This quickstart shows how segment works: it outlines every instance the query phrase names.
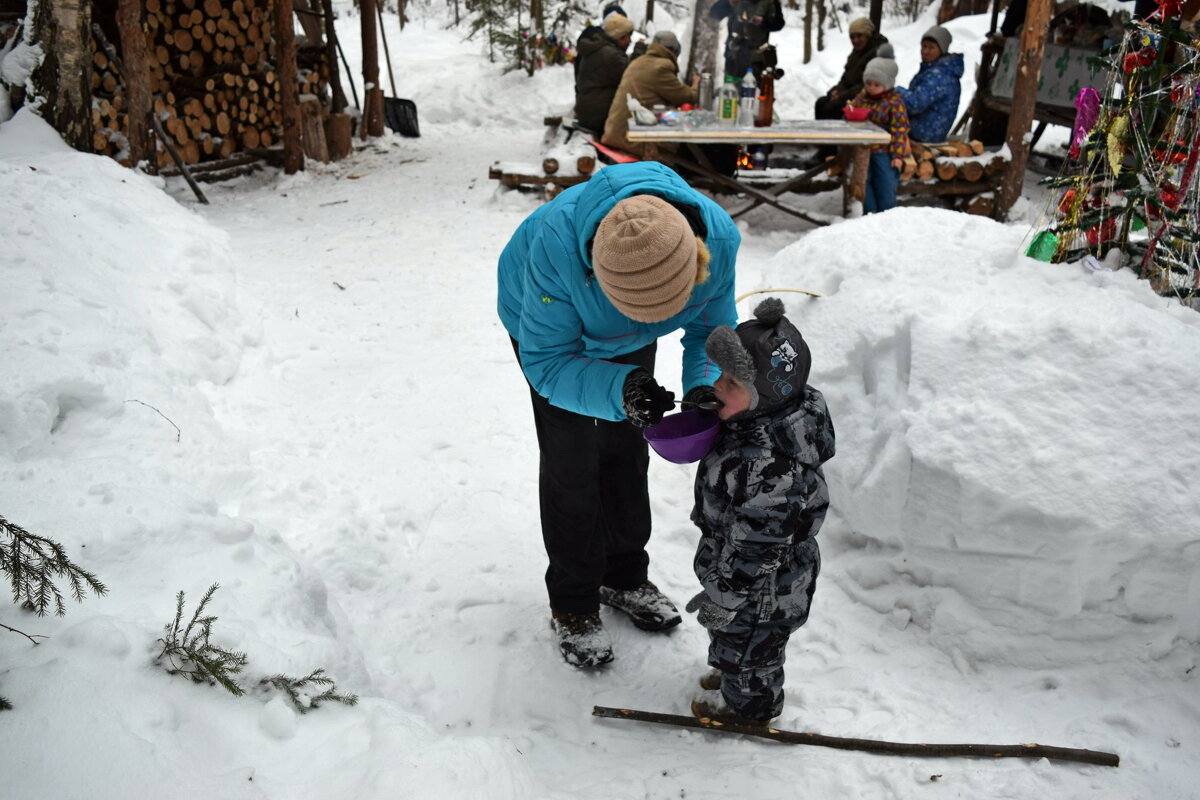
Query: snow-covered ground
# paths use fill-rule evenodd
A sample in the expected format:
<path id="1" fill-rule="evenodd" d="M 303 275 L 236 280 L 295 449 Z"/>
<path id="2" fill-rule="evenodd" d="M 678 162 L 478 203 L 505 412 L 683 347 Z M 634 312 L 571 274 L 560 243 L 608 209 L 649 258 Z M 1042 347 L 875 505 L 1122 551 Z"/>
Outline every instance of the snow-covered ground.
<path id="1" fill-rule="evenodd" d="M 558 658 L 547 622 L 536 496 L 536 452 L 526 389 L 494 310 L 494 263 L 506 240 L 539 198 L 498 188 L 485 174 L 494 159 L 540 161 L 541 116 L 571 106 L 570 68 L 503 76 L 455 32 L 418 20 L 399 36 L 388 18 L 399 95 L 417 100 L 423 138 L 373 141 L 346 161 L 287 177 L 271 172 L 208 188 L 211 206 L 198 206 L 183 183 L 139 176 L 108 160 L 72 152 L 27 111 L 0 126 L 0 353 L 0 516 L 57 541 L 110 588 L 53 618 L 0 608 L 0 624 L 48 637 L 39 644 L 0 630 L 0 692 L 15 708 L 1 714 L 4 797 L 91 798 L 636 798 L 759 796 L 1076 798 L 1197 797 L 1194 766 L 1200 758 L 1200 547 L 1195 364 L 1200 363 L 1200 315 L 1156 296 L 1132 275 L 1037 263 L 1019 254 L 1043 198 L 1032 187 L 1008 225 L 929 207 L 904 208 L 819 229 L 759 209 L 744 222 L 737 291 L 815 289 L 822 297 L 780 293 L 814 351 L 813 384 L 824 390 L 838 431 L 838 455 L 827 467 L 834 509 L 821 534 L 824 565 L 810 623 L 790 640 L 784 729 L 903 741 L 1053 744 L 1119 753 L 1119 769 L 1044 761 L 892 758 L 592 718 L 593 704 L 683 713 L 704 663 L 706 634 L 690 619 L 669 635 L 647 635 L 605 610 L 618 658 L 607 670 L 579 673 Z M 359 705 L 329 704 L 301 717 L 280 697 L 254 691 L 241 698 L 167 674 L 152 663 L 181 589 L 189 612 L 212 583 L 213 643 L 248 654 L 244 683 L 323 667 Z M 691 467 L 653 461 L 652 578 L 680 601 L 692 594 Z M 799 32 L 778 35 L 788 75 L 780 84 L 781 114 L 801 118 L 840 69 L 847 47 L 837 32 L 809 67 L 798 64 Z M 914 70 L 922 22 L 888 31 L 901 58 L 901 83 Z M 957 43 L 975 60 L 986 17 L 952 21 Z M 678 392 L 677 342 L 662 342 L 661 379 Z M 358 60 L 353 18 L 343 19 L 348 58 Z M 831 198 L 796 199 L 828 211 Z"/>

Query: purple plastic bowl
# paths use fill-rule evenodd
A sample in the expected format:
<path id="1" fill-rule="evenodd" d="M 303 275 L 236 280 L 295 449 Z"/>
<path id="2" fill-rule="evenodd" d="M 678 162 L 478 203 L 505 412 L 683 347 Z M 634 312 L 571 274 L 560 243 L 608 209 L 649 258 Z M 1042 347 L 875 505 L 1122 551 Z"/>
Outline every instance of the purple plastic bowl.
<path id="1" fill-rule="evenodd" d="M 643 435 L 655 452 L 668 461 L 679 464 L 691 463 L 700 460 L 710 449 L 720 429 L 720 421 L 717 415 L 710 411 L 691 409 L 664 417 L 660 423 L 645 429 Z"/>

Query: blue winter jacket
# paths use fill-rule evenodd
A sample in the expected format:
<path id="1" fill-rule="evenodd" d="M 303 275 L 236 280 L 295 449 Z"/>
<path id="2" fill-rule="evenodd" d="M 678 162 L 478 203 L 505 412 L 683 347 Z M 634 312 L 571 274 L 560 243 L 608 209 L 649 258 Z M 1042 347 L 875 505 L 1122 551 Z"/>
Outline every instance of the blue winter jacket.
<path id="1" fill-rule="evenodd" d="M 663 335 L 683 329 L 682 389 L 713 383 L 720 373 L 704 352 L 708 334 L 719 325 L 737 325 L 734 298 L 735 260 L 741 237 L 729 215 L 711 200 L 692 189 L 674 171 L 655 161 L 606 166 L 585 183 L 569 188 L 529 216 L 516 231 L 500 256 L 498 271 L 498 311 L 505 329 L 517 341 L 524 372 L 534 389 L 554 405 L 584 415 L 614 421 L 626 419 L 621 396 L 625 380 L 635 366 L 605 360 L 643 348 Z M 680 313 L 659 323 L 639 323 L 624 316 L 609 302 L 592 270 L 590 243 L 602 219 L 620 200 L 642 193 L 697 207 L 707 230 L 706 243 L 711 253 L 710 278 L 694 288 L 690 300 Z"/>
<path id="2" fill-rule="evenodd" d="M 930 63 L 923 62 L 908 88 L 898 87 L 907 109 L 911 128 L 910 139 L 920 142 L 944 142 L 955 120 L 960 99 L 961 81 L 964 71 L 964 62 L 961 54 L 951 53 L 942 56 Z"/>

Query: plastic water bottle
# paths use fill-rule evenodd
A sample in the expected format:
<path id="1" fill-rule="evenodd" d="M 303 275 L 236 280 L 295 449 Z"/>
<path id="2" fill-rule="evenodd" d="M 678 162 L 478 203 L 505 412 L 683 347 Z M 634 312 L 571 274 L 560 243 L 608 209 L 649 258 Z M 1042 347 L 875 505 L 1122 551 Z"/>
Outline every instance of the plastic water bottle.
<path id="1" fill-rule="evenodd" d="M 738 100 L 737 119 L 738 125 L 742 127 L 753 127 L 757 113 L 758 102 L 757 95 L 758 88 L 752 69 L 747 69 L 740 85 L 740 95 Z"/>
<path id="2" fill-rule="evenodd" d="M 716 92 L 716 107 L 718 123 L 722 125 L 731 125 L 736 124 L 739 99 L 735 76 L 726 76 L 724 84 Z"/>

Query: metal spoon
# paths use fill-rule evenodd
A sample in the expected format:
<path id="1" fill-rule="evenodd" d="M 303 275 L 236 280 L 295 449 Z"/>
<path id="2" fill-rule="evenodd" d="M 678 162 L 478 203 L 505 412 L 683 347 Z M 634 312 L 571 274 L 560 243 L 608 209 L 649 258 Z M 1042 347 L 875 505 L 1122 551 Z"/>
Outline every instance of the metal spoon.
<path id="1" fill-rule="evenodd" d="M 719 409 L 723 404 L 718 400 L 697 402 L 682 400 L 677 400 L 676 402 L 685 407 L 693 407 L 702 410 L 710 411 Z"/>

